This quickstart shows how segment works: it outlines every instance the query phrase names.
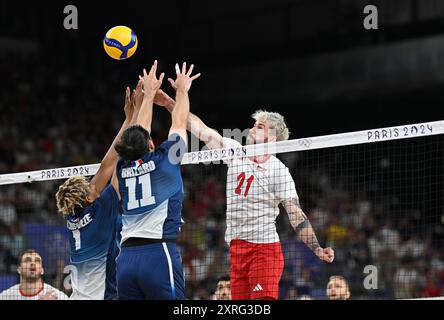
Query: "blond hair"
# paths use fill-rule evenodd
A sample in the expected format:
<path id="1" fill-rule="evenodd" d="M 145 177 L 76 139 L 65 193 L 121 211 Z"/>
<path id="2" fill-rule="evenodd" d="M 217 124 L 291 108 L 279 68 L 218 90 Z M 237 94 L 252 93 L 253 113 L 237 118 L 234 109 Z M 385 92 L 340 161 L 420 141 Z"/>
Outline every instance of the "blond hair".
<path id="1" fill-rule="evenodd" d="M 270 127 L 276 131 L 276 140 L 279 141 L 288 140 L 290 133 L 288 129 L 284 118 L 281 114 L 274 112 L 270 112 L 263 110 L 257 110 L 253 115 L 252 113 L 252 118 L 257 121 L 267 121 Z"/>
<path id="2" fill-rule="evenodd" d="M 59 188 L 56 194 L 56 200 L 58 211 L 65 216 L 75 213 L 76 209 L 80 208 L 84 208 L 86 202 L 86 198 L 89 192 L 89 181 L 83 176 L 79 176 L 77 177 L 72 177 L 65 181 Z"/>

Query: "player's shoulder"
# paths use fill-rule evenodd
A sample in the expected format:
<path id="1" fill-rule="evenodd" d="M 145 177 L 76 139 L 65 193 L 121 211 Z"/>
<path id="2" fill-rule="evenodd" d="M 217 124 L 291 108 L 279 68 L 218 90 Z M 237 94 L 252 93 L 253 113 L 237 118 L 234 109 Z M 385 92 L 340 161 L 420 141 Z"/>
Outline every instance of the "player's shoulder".
<path id="1" fill-rule="evenodd" d="M 100 195 L 96 200 L 93 205 L 92 210 L 96 210 L 105 204 L 110 201 L 114 202 L 115 201 L 119 201 L 117 193 L 111 183 L 109 183 L 103 190 Z"/>
<path id="2" fill-rule="evenodd" d="M 0 292 L 0 300 L 17 300 L 21 298 L 19 291 L 19 284 L 17 284 L 13 286 L 4 290 L 5 291 Z"/>
<path id="3" fill-rule="evenodd" d="M 288 169 L 288 168 L 280 159 L 273 155 L 271 155 L 268 161 L 268 164 L 280 169 Z"/>
<path id="4" fill-rule="evenodd" d="M 269 160 L 266 165 L 267 169 L 275 176 L 278 177 L 287 177 L 287 178 L 291 177 L 291 174 L 289 169 L 281 160 L 274 156 L 271 156 Z"/>
<path id="5" fill-rule="evenodd" d="M 15 294 L 19 292 L 19 283 L 8 288 L 1 292 L 0 293 L 0 298 L 7 297 L 8 295 Z"/>
<path id="6" fill-rule="evenodd" d="M 102 195 L 109 195 L 111 197 L 119 198 L 116 191 L 111 183 L 109 183 L 104 189 L 102 192 Z"/>

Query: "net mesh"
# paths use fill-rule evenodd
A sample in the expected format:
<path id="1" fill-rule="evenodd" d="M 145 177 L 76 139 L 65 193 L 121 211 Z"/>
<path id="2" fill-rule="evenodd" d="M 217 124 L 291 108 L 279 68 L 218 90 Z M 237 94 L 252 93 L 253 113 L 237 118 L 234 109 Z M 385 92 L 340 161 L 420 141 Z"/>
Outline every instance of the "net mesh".
<path id="1" fill-rule="evenodd" d="M 275 145 L 276 158 L 264 156 L 267 152 L 235 146 L 225 154 L 212 152 L 208 159 L 218 160 L 225 157 L 224 163 L 209 163 L 203 152 L 186 154 L 182 168 L 185 195 L 182 214 L 185 222 L 177 242 L 181 252 L 185 274 L 187 299 L 214 299 L 219 277 L 231 273 L 231 293 L 239 299 L 275 295 L 282 299 L 327 299 L 327 284 L 332 298 L 343 298 L 342 288 L 331 283 L 331 276 L 338 275 L 347 279 L 352 299 L 405 299 L 443 296 L 444 283 L 444 224 L 443 201 L 444 147 L 443 122 L 436 122 L 429 134 L 421 135 L 420 125 L 399 127 L 399 136 L 388 127 L 384 138 L 381 130 L 364 131 L 363 136 L 353 133 L 335 136 L 293 140 Z M 0 292 L 19 282 L 17 271 L 21 251 L 31 248 L 37 250 L 43 259 L 45 282 L 69 295 L 69 233 L 61 216 L 57 214 L 54 196 L 61 179 L 78 174 L 94 175 L 97 164 L 72 168 L 60 168 L 0 176 Z M 321 246 L 334 248 L 336 260 L 332 263 L 322 262 L 296 234 L 283 202 L 298 197 L 302 209 L 309 219 Z M 405 129 L 411 135 L 400 140 Z M 241 158 L 235 153 L 237 148 L 245 154 Z M 413 127 L 419 128 L 419 134 L 413 134 Z M 272 244 L 280 240 L 278 247 Z"/>

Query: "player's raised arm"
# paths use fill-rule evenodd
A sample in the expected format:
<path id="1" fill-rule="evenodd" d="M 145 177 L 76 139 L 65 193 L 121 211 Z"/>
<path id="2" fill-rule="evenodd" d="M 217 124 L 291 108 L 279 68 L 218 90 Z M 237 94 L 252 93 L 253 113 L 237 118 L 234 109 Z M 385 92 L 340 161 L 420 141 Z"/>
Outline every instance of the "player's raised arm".
<path id="1" fill-rule="evenodd" d="M 171 113 L 172 123 L 169 134 L 177 133 L 183 138 L 186 143 L 187 139 L 187 135 L 186 133 L 187 127 L 187 121 L 189 114 L 190 105 L 189 101 L 188 92 L 191 87 L 193 80 L 197 79 L 200 75 L 200 73 L 193 76 L 191 76 L 194 66 L 192 64 L 187 72 L 186 67 L 186 63 L 184 62 L 182 66 L 182 70 L 181 71 L 177 63 L 175 66 L 176 72 L 176 80 L 168 79 L 172 86 L 176 91 L 176 104 L 174 108 Z"/>
<path id="2" fill-rule="evenodd" d="M 212 149 L 224 147 L 223 138 L 217 131 L 208 127 L 200 118 L 192 113 L 190 111 L 187 120 L 187 130 L 193 134 L 206 144 L 208 147 Z M 176 106 L 176 101 L 169 96 L 163 91 L 159 89 L 154 99 L 154 103 L 160 106 L 165 107 L 171 114 Z"/>
<path id="3" fill-rule="evenodd" d="M 156 93 L 159 89 L 162 83 L 164 77 L 164 73 L 161 74 L 158 80 L 156 76 L 157 68 L 157 60 L 155 60 L 148 74 L 144 68 L 143 72 L 143 76 L 139 76 L 140 80 L 142 80 L 143 88 L 143 98 L 142 103 L 137 119 L 136 123 L 140 125 L 150 132 L 151 132 L 152 115 L 153 101 Z"/>
<path id="4" fill-rule="evenodd" d="M 331 248 L 322 248 L 319 243 L 315 233 L 308 218 L 301 208 L 298 199 L 294 198 L 283 201 L 283 205 L 286 210 L 291 224 L 301 240 L 315 253 L 318 258 L 329 263 L 331 263 L 334 259 L 334 250 Z"/>
<path id="5" fill-rule="evenodd" d="M 140 78 L 139 81 L 136 87 L 137 88 L 133 90 L 132 97 L 131 101 L 132 100 L 134 107 L 133 115 L 130 124 L 132 125 L 137 123 L 137 119 L 143 102 L 144 97 L 143 88 L 143 82 Z"/>
<path id="6" fill-rule="evenodd" d="M 133 106 L 133 114 L 129 125 L 132 125 L 137 123 L 137 119 L 141 108 L 144 97 L 144 94 L 142 89 L 143 83 L 144 82 L 140 79 L 136 87 L 137 88 L 133 90 L 131 98 L 131 102 Z M 112 175 L 111 182 L 111 183 L 114 188 L 115 189 L 120 201 L 120 194 L 118 185 L 118 181 L 116 176 L 116 172 L 115 167 Z"/>
<path id="7" fill-rule="evenodd" d="M 96 174 L 92 179 L 90 183 L 90 190 L 88 195 L 87 200 L 91 203 L 98 197 L 105 187 L 109 182 L 113 173 L 118 157 L 118 155 L 114 147 L 116 143 L 120 138 L 122 134 L 125 130 L 131 124 L 131 120 L 133 116 L 134 110 L 134 104 L 131 99 L 131 90 L 127 86 L 125 96 L 125 104 L 124 108 L 125 114 L 125 119 L 119 131 L 111 145 L 106 154 L 102 160 L 99 168 Z"/>

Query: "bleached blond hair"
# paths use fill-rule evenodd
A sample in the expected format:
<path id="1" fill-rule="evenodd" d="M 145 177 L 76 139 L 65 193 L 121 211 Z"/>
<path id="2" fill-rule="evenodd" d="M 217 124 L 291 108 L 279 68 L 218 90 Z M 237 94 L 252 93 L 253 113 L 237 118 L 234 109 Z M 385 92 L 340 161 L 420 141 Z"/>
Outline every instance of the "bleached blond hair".
<path id="1" fill-rule="evenodd" d="M 58 210 L 63 216 L 67 216 L 75 213 L 76 209 L 80 208 L 84 208 L 86 204 L 86 198 L 88 194 L 90 189 L 89 185 L 89 181 L 83 176 L 76 177 L 72 177 L 65 181 L 59 188 L 56 194 L 56 202 Z"/>
<path id="2" fill-rule="evenodd" d="M 267 121 L 271 129 L 274 129 L 276 134 L 276 140 L 279 141 L 288 140 L 290 133 L 285 121 L 285 119 L 281 114 L 274 112 L 270 112 L 263 110 L 258 110 L 252 114 L 252 118 L 257 121 Z"/>

